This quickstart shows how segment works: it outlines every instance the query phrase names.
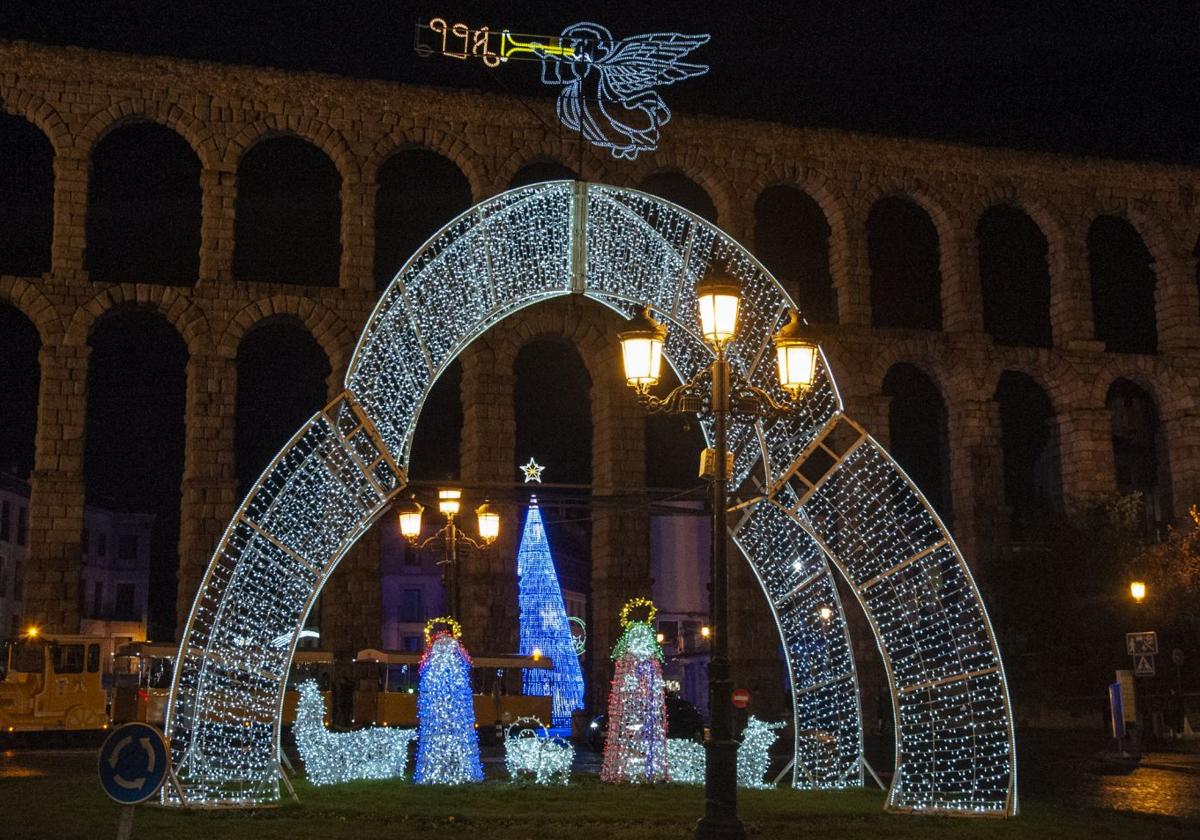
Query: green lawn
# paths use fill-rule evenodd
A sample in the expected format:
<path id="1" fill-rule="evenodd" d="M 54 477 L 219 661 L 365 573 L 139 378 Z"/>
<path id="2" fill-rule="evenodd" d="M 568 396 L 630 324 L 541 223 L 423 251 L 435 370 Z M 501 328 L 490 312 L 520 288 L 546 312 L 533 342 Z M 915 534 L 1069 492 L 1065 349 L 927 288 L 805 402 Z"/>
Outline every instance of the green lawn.
<path id="1" fill-rule="evenodd" d="M 465 788 L 431 788 L 400 782 L 366 782 L 317 789 L 298 781 L 300 801 L 251 812 L 189 812 L 139 805 L 132 837 L 177 840 L 338 838 L 404 840 L 411 838 L 487 838 L 491 840 L 662 840 L 687 837 L 703 806 L 700 788 L 680 786 L 631 787 L 604 785 L 589 777 L 557 789 L 512 786 L 498 781 Z M 1033 803 L 1014 821 L 887 815 L 881 811 L 882 794 L 877 790 L 819 793 L 778 790 L 741 792 L 742 813 L 752 838 L 929 838 L 1112 838 L 1167 840 L 1197 837 L 1197 824 L 1174 819 L 1104 811 L 1072 811 Z M 101 838 L 115 835 L 118 808 L 105 797 L 94 778 L 55 779 L 42 777 L 0 780 L 0 838 Z"/>

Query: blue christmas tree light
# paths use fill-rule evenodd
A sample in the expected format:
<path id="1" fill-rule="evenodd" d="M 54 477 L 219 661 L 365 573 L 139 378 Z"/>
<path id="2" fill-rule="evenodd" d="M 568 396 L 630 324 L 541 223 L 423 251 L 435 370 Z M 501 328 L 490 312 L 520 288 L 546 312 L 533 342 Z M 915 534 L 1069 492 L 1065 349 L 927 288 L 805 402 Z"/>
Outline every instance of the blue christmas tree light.
<path id="1" fill-rule="evenodd" d="M 461 633 L 458 623 L 451 618 L 437 618 L 426 624 L 426 649 L 420 665 L 418 708 L 418 749 L 414 781 L 419 784 L 458 784 L 482 781 L 483 777 L 474 712 L 470 677 L 471 661 L 460 641 Z M 451 629 L 430 632 L 435 624 L 447 624 Z"/>
<path id="2" fill-rule="evenodd" d="M 536 497 L 531 497 L 518 554 L 520 629 L 520 650 L 523 655 L 532 655 L 537 651 L 550 658 L 553 664 L 552 670 L 525 669 L 523 677 L 523 694 L 552 697 L 552 721 L 554 726 L 568 726 L 572 712 L 583 707 L 584 687 L 583 676 L 574 644 L 561 590 Z"/>

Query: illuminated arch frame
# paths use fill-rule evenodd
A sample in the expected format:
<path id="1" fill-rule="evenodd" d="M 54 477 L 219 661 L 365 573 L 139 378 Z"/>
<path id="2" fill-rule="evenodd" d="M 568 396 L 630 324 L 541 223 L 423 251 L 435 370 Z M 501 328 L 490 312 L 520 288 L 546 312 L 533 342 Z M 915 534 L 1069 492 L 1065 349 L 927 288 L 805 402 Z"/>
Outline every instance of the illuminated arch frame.
<path id="1" fill-rule="evenodd" d="M 783 289 L 748 252 L 719 229 L 673 204 L 637 191 L 561 180 L 514 189 L 478 204 L 440 230 L 411 258 L 384 292 L 357 344 L 342 394 L 305 424 L 269 465 L 230 521 L 202 582 L 181 641 L 166 723 L 174 764 L 190 805 L 253 805 L 278 799 L 280 718 L 286 678 L 300 629 L 326 580 L 350 546 L 381 516 L 404 483 L 412 436 L 423 400 L 440 373 L 474 338 L 511 313 L 548 298 L 581 293 L 627 316 L 646 303 L 670 326 L 665 355 L 684 379 L 706 366 L 710 353 L 695 331 L 695 282 L 715 263 L 739 277 L 744 294 L 740 334 L 730 347 L 730 360 L 747 379 L 778 394 L 769 339 L 792 304 Z M 752 498 L 737 508 L 733 535 L 767 595 L 784 647 L 794 703 L 795 787 L 830 788 L 861 785 L 864 766 L 858 688 L 847 627 L 829 562 L 838 569 L 864 610 L 886 665 L 896 725 L 896 771 L 886 800 L 888 810 L 1011 816 L 1018 809 L 1012 717 L 1003 667 L 986 611 L 962 557 L 938 516 L 882 447 L 847 417 L 823 357 L 816 384 L 797 414 L 773 423 L 734 424 L 735 483 Z"/>

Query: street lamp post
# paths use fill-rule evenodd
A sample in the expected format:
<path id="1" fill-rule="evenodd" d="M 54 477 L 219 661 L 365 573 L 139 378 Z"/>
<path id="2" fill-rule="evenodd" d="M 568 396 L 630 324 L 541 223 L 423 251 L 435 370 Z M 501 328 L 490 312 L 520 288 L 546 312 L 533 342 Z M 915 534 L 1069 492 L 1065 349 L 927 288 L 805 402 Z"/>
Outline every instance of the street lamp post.
<path id="1" fill-rule="evenodd" d="M 443 527 L 425 539 L 421 540 L 422 522 L 424 507 L 414 499 L 401 505 L 398 515 L 401 532 L 407 541 L 418 550 L 423 549 L 435 540 L 441 539 L 443 543 L 442 578 L 449 613 L 456 618 L 461 618 L 460 611 L 461 606 L 458 563 L 458 546 L 461 541 L 479 550 L 489 547 L 499 535 L 500 517 L 486 502 L 475 509 L 479 539 L 474 539 L 459 529 L 455 518 L 460 511 L 462 491 L 456 488 L 444 488 L 438 490 L 438 510 L 447 520 Z"/>
<path id="2" fill-rule="evenodd" d="M 732 688 L 728 651 L 727 578 L 729 453 L 728 436 L 730 416 L 778 417 L 795 411 L 793 405 L 775 400 L 769 393 L 746 382 L 731 370 L 726 346 L 737 334 L 740 287 L 731 277 L 709 277 L 696 286 L 701 332 L 714 355 L 711 365 L 661 399 L 648 392 L 658 382 L 666 330 L 646 306 L 619 335 L 627 383 L 637 392 L 640 403 L 647 412 L 711 415 L 713 446 L 702 454 L 700 473 L 710 481 L 712 515 L 710 569 L 711 655 L 709 669 L 711 730 L 708 742 L 705 783 L 705 813 L 696 826 L 695 838 L 745 838 L 745 832 L 737 813 L 736 742 L 733 731 Z M 818 352 L 816 345 L 805 337 L 803 323 L 794 310 L 787 324 L 775 337 L 780 386 L 795 400 L 812 386 Z"/>

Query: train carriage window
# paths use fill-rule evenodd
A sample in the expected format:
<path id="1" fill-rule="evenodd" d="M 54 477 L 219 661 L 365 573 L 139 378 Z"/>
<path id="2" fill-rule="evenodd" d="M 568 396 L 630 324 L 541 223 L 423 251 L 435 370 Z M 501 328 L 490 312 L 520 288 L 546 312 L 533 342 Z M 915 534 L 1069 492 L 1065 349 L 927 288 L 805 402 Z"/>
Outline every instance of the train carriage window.
<path id="1" fill-rule="evenodd" d="M 84 644 L 79 644 L 54 645 L 54 673 L 59 674 L 74 674 L 83 672 L 84 656 Z"/>
<path id="2" fill-rule="evenodd" d="M 100 656 L 100 648 L 99 644 L 89 644 L 87 652 L 87 673 L 95 673 L 99 670 Z"/>

